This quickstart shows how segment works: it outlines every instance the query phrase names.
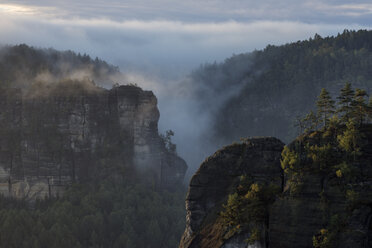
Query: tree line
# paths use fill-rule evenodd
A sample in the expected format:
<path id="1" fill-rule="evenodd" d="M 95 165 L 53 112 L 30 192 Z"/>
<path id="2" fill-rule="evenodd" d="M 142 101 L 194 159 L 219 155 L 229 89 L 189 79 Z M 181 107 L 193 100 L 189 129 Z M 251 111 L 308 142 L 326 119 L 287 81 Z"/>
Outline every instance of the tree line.
<path id="1" fill-rule="evenodd" d="M 172 248 L 177 247 L 185 225 L 184 198 L 185 192 L 181 189 L 170 192 L 165 190 L 160 191 L 153 187 L 151 183 L 118 181 L 118 179 L 113 178 L 97 183 L 72 185 L 63 196 L 56 198 L 49 198 L 38 200 L 32 204 L 23 200 L 19 200 L 0 196 L 0 247 L 15 248 L 147 248 Z M 149 180 L 149 176 L 141 175 Z"/>
<path id="2" fill-rule="evenodd" d="M 368 99 L 368 95 L 365 90 L 357 88 L 353 89 L 350 83 L 346 82 L 335 102 L 327 90 L 323 88 L 316 102 L 316 111 L 312 111 L 303 118 L 298 120 L 298 125 L 304 132 L 295 141 L 284 148 L 282 154 L 281 165 L 286 179 L 287 191 L 290 196 L 301 194 L 307 173 L 316 174 L 320 179 L 319 205 L 323 218 L 323 227 L 313 237 L 313 246 L 316 248 L 337 247 L 338 243 L 338 235 L 347 228 L 345 223 L 353 211 L 369 201 L 363 197 L 363 182 L 369 179 L 368 172 L 370 168 L 369 155 L 364 153 L 368 139 L 371 134 L 372 106 L 372 101 Z M 337 185 L 344 198 L 345 209 L 334 211 L 328 203 L 333 196 L 326 192 L 327 182 L 330 184 Z"/>
<path id="3" fill-rule="evenodd" d="M 334 104 L 336 103 L 325 88 L 323 87 L 316 103 L 317 112 L 311 111 L 303 118 L 298 120 L 297 126 L 300 128 L 300 134 L 303 131 L 316 130 L 322 127 L 327 127 L 332 122 L 336 122 L 339 124 L 346 124 L 350 122 L 360 126 L 372 119 L 372 98 L 367 102 L 368 93 L 363 89 L 352 89 L 351 83 L 346 83 L 340 91 L 340 94 L 337 98 L 337 106 Z"/>

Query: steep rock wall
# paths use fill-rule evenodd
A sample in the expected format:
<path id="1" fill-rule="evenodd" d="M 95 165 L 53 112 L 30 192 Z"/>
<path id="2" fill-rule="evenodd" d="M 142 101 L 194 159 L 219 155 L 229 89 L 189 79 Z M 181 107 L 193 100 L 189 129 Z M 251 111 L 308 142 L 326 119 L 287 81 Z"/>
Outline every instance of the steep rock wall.
<path id="1" fill-rule="evenodd" d="M 271 182 L 281 186 L 282 172 L 280 168 L 280 155 L 284 145 L 281 141 L 275 138 L 254 138 L 246 140 L 243 144 L 232 145 L 222 149 L 204 161 L 191 180 L 189 190 L 186 199 L 186 229 L 181 241 L 180 248 L 235 247 L 244 247 L 238 246 L 245 237 L 236 237 L 228 242 L 224 242 L 222 238 L 224 231 L 217 223 L 218 217 L 218 213 L 222 210 L 222 206 L 226 201 L 229 194 L 233 192 L 239 181 L 240 175 L 249 175 L 254 181 L 263 182 Z"/>
<path id="2" fill-rule="evenodd" d="M 359 182 L 353 185 L 345 184 L 334 173 L 328 174 L 306 169 L 301 176 L 301 183 L 300 190 L 294 194 L 289 191 L 291 183 L 280 167 L 281 152 L 284 144 L 275 138 L 260 138 L 248 139 L 241 144 L 231 145 L 220 150 L 206 160 L 192 178 L 186 200 L 186 229 L 180 243 L 180 248 L 233 248 L 254 248 L 272 247 L 279 248 L 306 248 L 313 247 L 313 237 L 317 237 L 322 229 L 326 232 L 334 232 L 337 238 L 335 247 L 345 248 L 350 247 L 361 248 L 372 247 L 372 127 L 363 128 L 361 151 L 362 155 L 358 161 L 361 171 L 359 171 Z M 220 214 L 227 201 L 228 195 L 236 191 L 240 175 L 248 175 L 256 182 L 272 182 L 281 186 L 281 191 L 277 195 L 274 202 L 269 206 L 267 223 L 262 223 L 262 231 L 258 240 L 252 244 L 248 244 L 246 240 L 250 237 L 250 233 L 245 231 L 239 232 L 230 237 L 226 237 L 227 230 L 221 223 Z M 348 190 L 355 193 L 355 198 L 348 196 Z M 290 146 L 299 146 L 296 140 Z"/>
<path id="3" fill-rule="evenodd" d="M 96 88 L 92 91 L 70 94 L 58 92 L 53 94 L 36 96 L 29 96 L 22 94 L 21 90 L 14 89 L 2 90 L 0 98 L 0 130 L 2 139 L 0 141 L 0 192 L 6 195 L 29 198 L 42 197 L 62 194 L 66 186 L 76 181 L 89 180 L 93 174 L 103 174 L 111 172 L 98 171 L 103 167 L 103 162 L 110 168 L 110 161 L 118 161 L 124 167 L 134 167 L 141 170 L 152 170 L 156 178 L 158 184 L 167 187 L 182 182 L 187 166 L 185 162 L 175 154 L 168 151 L 158 133 L 158 126 L 159 112 L 157 106 L 157 100 L 153 93 L 133 86 L 121 86 L 108 90 Z"/>

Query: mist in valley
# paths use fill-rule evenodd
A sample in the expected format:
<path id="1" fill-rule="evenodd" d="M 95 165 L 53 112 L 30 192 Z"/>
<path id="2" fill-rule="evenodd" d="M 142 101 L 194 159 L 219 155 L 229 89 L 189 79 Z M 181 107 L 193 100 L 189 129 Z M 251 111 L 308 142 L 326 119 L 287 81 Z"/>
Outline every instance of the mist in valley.
<path id="1" fill-rule="evenodd" d="M 280 1 L 198 1 L 144 0 L 134 1 L 102 0 L 66 1 L 23 0 L 11 1 L 0 2 L 0 90 L 6 97 L 0 99 L 6 111 L 0 112 L 0 118 L 6 139 L 0 140 L 0 172 L 10 175 L 0 177 L 1 183 L 9 186 L 4 192 L 12 194 L 20 184 L 25 189 L 31 188 L 29 179 L 18 181 L 25 174 L 21 157 L 29 156 L 25 161 L 29 176 L 39 172 L 40 159 L 50 158 L 45 165 L 56 165 L 53 169 L 61 174 L 61 164 L 65 164 L 64 173 L 75 166 L 75 157 L 87 148 L 79 130 L 85 131 L 86 112 L 92 114 L 89 126 L 94 131 L 92 142 L 100 139 L 102 147 L 96 154 L 97 161 L 80 164 L 98 166 L 91 170 L 97 180 L 83 182 L 70 188 L 64 197 L 53 199 L 49 187 L 50 202 L 42 201 L 29 208 L 29 202 L 0 199 L 1 215 L 0 229 L 21 235 L 34 247 L 82 247 L 116 247 L 161 248 L 177 246 L 185 227 L 185 193 L 190 180 L 204 160 L 226 145 L 241 143 L 240 139 L 255 136 L 273 136 L 288 144 L 303 130 L 296 125 L 311 110 L 316 108 L 314 104 L 322 88 L 327 88 L 334 100 L 346 82 L 350 82 L 353 88 L 363 88 L 371 95 L 372 83 L 372 44 L 371 21 L 372 5 L 367 1 Z M 150 157 L 140 160 L 155 168 L 140 172 L 133 168 L 136 149 Z M 21 88 L 26 107 L 22 107 L 18 98 L 12 99 L 6 96 L 7 88 Z M 116 130 L 120 125 L 111 120 L 124 120 L 123 127 L 136 133 L 138 141 L 131 143 L 135 138 Z M 26 113 L 30 121 L 13 123 L 23 108 L 35 111 Z M 162 188 L 163 179 L 167 176 L 170 181 L 183 181 L 179 185 Z M 102 116 L 94 116 L 94 99 L 101 99 L 103 104 L 98 107 Z M 23 241 L 16 236 L 8 235 L 9 240 L 0 238 L 0 244 Z M 46 178 L 39 178 L 35 185 L 49 185 L 49 174 Z M 41 100 L 46 99 L 56 111 L 45 110 Z M 164 172 L 163 161 L 169 161 L 171 170 Z M 90 100 L 80 102 L 81 95 L 95 96 Z M 152 94 L 146 91 L 152 91 L 157 99 L 159 117 Z M 188 169 L 185 176 L 182 158 L 187 162 Z M 61 113 L 71 122 L 61 123 Z M 26 247 L 20 243 L 15 243 L 6 247 Z M 48 119 L 50 125 L 46 130 L 43 118 Z M 152 131 L 157 124 L 161 136 Z M 66 131 L 72 136 L 67 139 L 61 134 Z M 13 160 L 20 165 L 18 169 L 13 169 Z M 18 230 L 22 228 L 22 232 L 12 232 L 12 227 Z M 100 131 L 94 121 L 102 124 Z M 99 96 L 101 92 L 116 92 Z M 33 227 L 37 228 L 35 232 L 27 231 Z M 79 142 L 84 149 L 75 147 Z M 173 143 L 177 146 L 175 155 Z M 138 109 L 147 113 L 137 113 Z"/>
<path id="2" fill-rule="evenodd" d="M 260 68 L 251 69 L 251 58 L 256 50 L 263 49 L 268 45 L 279 45 L 313 37 L 316 32 L 322 36 L 336 35 L 346 29 L 368 28 L 368 23 L 363 11 L 343 3 L 333 3 L 305 1 L 300 3 L 289 1 L 291 6 L 299 11 L 291 11 L 282 4 L 270 1 L 269 5 L 262 5 L 249 1 L 233 1 L 231 11 L 227 11 L 224 1 L 203 3 L 192 1 L 178 5 L 166 0 L 155 12 L 151 10 L 155 4 L 144 1 L 136 4 L 132 2 L 124 4 L 114 0 L 104 4 L 100 1 L 87 1 L 83 3 L 67 2 L 54 4 L 36 1 L 6 1 L 0 4 L 0 29 L 5 35 L 0 36 L 0 44 L 6 45 L 25 44 L 39 48 L 51 48 L 63 51 L 68 50 L 88 55 L 93 59 L 97 57 L 119 68 L 120 72 L 93 72 L 90 67 L 75 68 L 68 64 L 57 64 L 60 76 L 74 79 L 91 78 L 100 86 L 109 88 L 114 84 L 136 84 L 147 90 L 152 90 L 157 96 L 161 115 L 159 128 L 162 133 L 170 129 L 175 131 L 174 141 L 178 147 L 178 152 L 189 164 L 189 176 L 195 171 L 201 162 L 218 148 L 248 134 L 238 130 L 236 134 L 221 137 L 215 122 L 224 118 L 218 115 L 225 105 L 266 68 L 262 64 Z M 32 76 L 37 81 L 56 81 L 55 73 L 49 69 Z M 23 83 L 30 78 L 20 78 L 16 80 Z M 262 12 L 272 18 L 263 18 Z M 325 15 L 325 9 L 333 15 Z M 225 128 L 235 128 L 230 124 Z M 274 135 L 276 131 L 266 133 Z M 258 132 L 257 135 L 266 134 Z"/>

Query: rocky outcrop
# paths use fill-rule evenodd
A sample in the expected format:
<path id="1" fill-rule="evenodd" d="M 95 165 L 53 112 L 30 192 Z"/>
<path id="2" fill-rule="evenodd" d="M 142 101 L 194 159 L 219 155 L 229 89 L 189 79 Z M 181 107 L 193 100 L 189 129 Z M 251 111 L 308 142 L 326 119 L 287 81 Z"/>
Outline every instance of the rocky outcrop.
<path id="1" fill-rule="evenodd" d="M 186 200 L 187 220 L 186 229 L 180 243 L 180 248 L 212 248 L 225 247 L 244 248 L 248 247 L 303 248 L 313 247 L 313 239 L 318 238 L 322 241 L 321 232 L 329 238 L 337 237 L 332 247 L 372 247 L 372 153 L 372 128 L 368 127 L 363 133 L 363 139 L 361 149 L 362 154 L 357 165 L 362 169 L 357 176 L 359 181 L 353 185 L 345 183 L 333 173 L 328 173 L 304 169 L 301 178 L 299 190 L 294 193 L 290 191 L 292 183 L 286 174 L 282 172 L 280 165 L 281 153 L 284 144 L 275 138 L 258 138 L 248 139 L 241 144 L 237 144 L 226 147 L 217 152 L 203 163 L 191 180 Z M 248 175 L 256 182 L 271 182 L 281 186 L 281 191 L 277 194 L 274 202 L 269 206 L 267 222 L 262 223 L 262 232 L 258 240 L 252 244 L 246 243 L 251 234 L 244 230 L 227 237 L 227 227 L 222 225 L 220 213 L 227 201 L 228 195 L 236 192 L 240 175 Z M 296 141 L 289 146 L 296 146 L 300 145 Z"/>
<path id="2" fill-rule="evenodd" d="M 181 241 L 180 248 L 232 247 L 243 247 L 240 241 L 247 239 L 243 237 L 235 237 L 228 242 L 222 241 L 223 229 L 215 222 L 218 218 L 218 214 L 222 209 L 222 205 L 226 202 L 228 194 L 233 193 L 241 175 L 249 175 L 254 181 L 263 182 L 271 182 L 281 186 L 282 178 L 282 171 L 280 167 L 280 155 L 284 145 L 281 141 L 275 138 L 253 138 L 247 140 L 241 144 L 232 145 L 224 148 L 205 160 L 192 178 L 186 200 L 186 209 L 187 213 L 186 220 L 187 224 L 186 229 Z"/>
<path id="3" fill-rule="evenodd" d="M 0 141 L 0 191 L 5 195 L 30 198 L 50 196 L 63 193 L 66 186 L 74 182 L 89 180 L 94 174 L 103 176 L 109 172 L 109 167 L 134 167 L 141 170 L 152 170 L 159 185 L 169 187 L 182 182 L 187 167 L 185 162 L 175 154 L 167 150 L 163 141 L 158 133 L 158 126 L 159 112 L 157 108 L 157 100 L 153 93 L 134 86 L 121 86 L 108 90 L 95 87 L 93 90 L 69 93 L 59 92 L 36 96 L 24 95 L 20 90 L 14 89 L 2 90 L 0 98 L 0 130 L 2 139 Z"/>

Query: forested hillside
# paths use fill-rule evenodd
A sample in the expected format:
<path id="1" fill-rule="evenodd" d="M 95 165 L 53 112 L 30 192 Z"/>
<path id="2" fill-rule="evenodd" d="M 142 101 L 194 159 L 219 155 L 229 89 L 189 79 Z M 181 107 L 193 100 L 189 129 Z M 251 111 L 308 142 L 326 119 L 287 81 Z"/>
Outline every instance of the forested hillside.
<path id="1" fill-rule="evenodd" d="M 15 248 L 33 247 L 38 248 L 105 247 L 155 248 L 176 247 L 184 227 L 184 201 L 185 191 L 182 183 L 187 166 L 183 159 L 177 156 L 175 146 L 171 141 L 172 132 L 162 137 L 158 132 L 159 113 L 156 96 L 151 92 L 132 85 L 115 85 L 116 79 L 122 76 L 117 68 L 97 59 L 93 60 L 87 55 L 82 55 L 69 51 L 61 52 L 50 49 L 37 49 L 23 45 L 0 48 L 0 247 Z M 111 86 L 109 91 L 101 86 Z"/>
<path id="2" fill-rule="evenodd" d="M 52 49 L 39 49 L 22 44 L 15 46 L 6 46 L 0 47 L 0 87 L 6 87 L 10 86 L 15 87 L 28 87 L 35 82 L 45 82 L 49 83 L 56 82 L 67 79 L 74 80 L 85 80 L 87 79 L 95 81 L 98 85 L 112 85 L 120 74 L 119 69 L 113 65 L 109 65 L 108 63 L 97 58 L 93 59 L 88 55 L 77 54 L 71 51 L 66 51 L 62 52 Z"/>
<path id="3" fill-rule="evenodd" d="M 372 31 L 345 31 L 335 37 L 327 37 L 323 38 L 317 35 L 310 39 L 280 46 L 269 45 L 263 50 L 245 54 L 235 55 L 221 63 L 217 63 L 204 65 L 192 73 L 192 77 L 195 99 L 201 102 L 204 109 L 212 111 L 213 123 L 211 136 L 215 142 L 227 143 L 248 136 L 266 135 L 278 137 L 287 142 L 298 134 L 298 129 L 294 127 L 297 117 L 302 115 L 314 107 L 313 103 L 321 88 L 326 87 L 334 96 L 346 82 L 350 82 L 354 87 L 363 87 L 369 94 L 372 86 Z"/>
<path id="4" fill-rule="evenodd" d="M 179 248 L 266 247 L 331 248 L 363 248 L 372 246 L 371 200 L 372 170 L 372 127 L 371 123 L 372 107 L 367 101 L 365 89 L 354 89 L 347 82 L 336 99 L 332 98 L 327 90 L 323 88 L 315 104 L 316 110 L 309 113 L 301 122 L 303 133 L 287 146 L 274 137 L 259 137 L 242 139 L 240 143 L 234 143 L 219 150 L 204 161 L 191 180 L 186 200 L 187 216 L 187 225 Z"/>

